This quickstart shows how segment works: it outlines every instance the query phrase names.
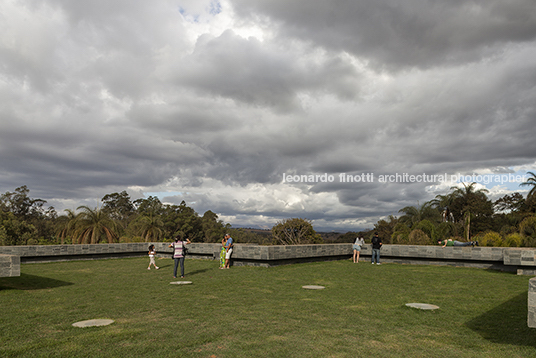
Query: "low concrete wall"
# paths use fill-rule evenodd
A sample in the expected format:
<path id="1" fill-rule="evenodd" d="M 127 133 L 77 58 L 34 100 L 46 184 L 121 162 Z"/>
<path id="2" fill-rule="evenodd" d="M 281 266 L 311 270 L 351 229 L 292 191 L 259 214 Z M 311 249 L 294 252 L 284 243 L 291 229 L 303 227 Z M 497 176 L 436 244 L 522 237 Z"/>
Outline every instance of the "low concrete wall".
<path id="1" fill-rule="evenodd" d="M 20 257 L 16 255 L 0 255 L 0 277 L 11 277 L 20 276 Z"/>
<path id="2" fill-rule="evenodd" d="M 411 245 L 384 245 L 381 250 L 381 261 L 410 264 L 465 266 L 469 267 L 488 268 L 516 272 L 520 274 L 536 275 L 536 249 L 488 247 L 450 247 Z M 250 265 L 267 267 L 302 262 L 349 259 L 353 252 L 351 243 L 337 244 L 311 245 L 267 246 L 244 244 L 235 244 L 231 261 L 235 265 Z M 120 243 L 116 244 L 70 245 L 4 246 L 0 246 L 0 254 L 18 256 L 21 263 L 79 260 L 146 256 L 149 243 Z M 189 257 L 213 259 L 218 259 L 221 245 L 217 243 L 193 243 L 189 245 Z M 169 243 L 154 243 L 158 256 L 170 256 L 173 250 L 168 247 Z M 369 243 L 362 247 L 361 260 L 369 260 L 371 255 L 371 248 Z"/>

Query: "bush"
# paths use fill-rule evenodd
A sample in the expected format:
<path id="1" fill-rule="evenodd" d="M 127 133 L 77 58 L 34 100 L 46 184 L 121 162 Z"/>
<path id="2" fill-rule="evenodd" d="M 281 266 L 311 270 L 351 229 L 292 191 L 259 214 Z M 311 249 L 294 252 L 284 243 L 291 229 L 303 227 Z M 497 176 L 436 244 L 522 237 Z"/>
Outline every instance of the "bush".
<path id="1" fill-rule="evenodd" d="M 480 246 L 497 247 L 504 246 L 503 244 L 503 240 L 500 234 L 496 232 L 492 231 L 489 231 L 483 234 L 480 234 L 474 237 L 473 240 L 478 241 Z"/>
<path id="2" fill-rule="evenodd" d="M 393 244 L 408 244 L 409 240 L 409 235 L 411 231 L 411 229 L 406 225 L 402 223 L 397 223 L 395 227 L 394 226 L 394 231 L 391 237 L 391 240 Z"/>
<path id="3" fill-rule="evenodd" d="M 433 244 L 431 239 L 426 233 L 419 229 L 414 229 L 416 230 L 412 230 L 408 237 L 408 244 L 415 245 L 429 245 Z"/>
<path id="4" fill-rule="evenodd" d="M 519 247 L 523 245 L 523 237 L 518 233 L 511 233 L 505 237 L 504 242 L 503 240 L 504 246 L 511 247 Z"/>
<path id="5" fill-rule="evenodd" d="M 436 229 L 433 223 L 428 220 L 423 220 L 414 225 L 412 229 L 415 230 L 419 230 L 425 233 L 428 238 L 432 241 L 437 239 Z"/>

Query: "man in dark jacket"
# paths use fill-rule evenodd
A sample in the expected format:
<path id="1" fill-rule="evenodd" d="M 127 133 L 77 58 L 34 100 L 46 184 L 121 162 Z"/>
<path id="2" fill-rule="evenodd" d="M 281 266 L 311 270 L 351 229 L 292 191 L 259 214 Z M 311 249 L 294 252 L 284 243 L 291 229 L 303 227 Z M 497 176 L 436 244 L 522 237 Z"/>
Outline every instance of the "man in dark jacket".
<path id="1" fill-rule="evenodd" d="M 374 264 L 376 260 L 377 265 L 380 265 L 380 251 L 382 244 L 381 238 L 379 238 L 378 233 L 375 233 L 374 236 L 371 241 L 372 245 L 372 256 L 371 261 L 372 259 L 372 264 Z"/>

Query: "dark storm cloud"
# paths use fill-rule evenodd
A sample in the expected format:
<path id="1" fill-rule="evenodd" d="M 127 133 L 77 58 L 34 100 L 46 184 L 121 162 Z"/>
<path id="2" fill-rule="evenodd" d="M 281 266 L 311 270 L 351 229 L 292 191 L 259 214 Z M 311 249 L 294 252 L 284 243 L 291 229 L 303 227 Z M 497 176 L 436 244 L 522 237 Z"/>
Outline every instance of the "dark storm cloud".
<path id="1" fill-rule="evenodd" d="M 339 97 L 351 99 L 356 97 L 359 90 L 359 77 L 354 67 L 339 57 L 335 56 L 325 59 L 321 59 L 320 63 L 299 59 L 297 51 L 287 44 L 283 46 L 273 43 L 264 43 L 254 38 L 245 39 L 237 35 L 231 30 L 227 30 L 220 37 L 203 36 L 199 39 L 193 53 L 178 63 L 175 80 L 182 86 L 190 86 L 204 92 L 232 99 L 253 105 L 273 107 L 278 111 L 284 112 L 300 110 L 300 104 L 297 99 L 297 95 L 300 91 L 311 92 L 330 92 Z M 180 71 L 186 67 L 189 71 Z"/>
<path id="2" fill-rule="evenodd" d="M 291 5 L 287 1 L 233 0 L 235 11 L 243 17 L 255 22 L 259 18 L 267 17 L 269 25 L 276 27 L 280 37 L 295 37 L 305 41 L 310 41 L 324 47 L 338 51 L 349 51 L 357 56 L 365 58 L 371 67 L 377 68 L 422 67 L 431 67 L 475 61 L 488 56 L 506 43 L 532 41 L 536 35 L 536 9 L 532 0 L 519 0 L 506 2 L 499 0 L 458 1 L 418 0 L 399 1 L 395 0 L 361 1 L 338 0 L 327 2 L 293 1 Z"/>

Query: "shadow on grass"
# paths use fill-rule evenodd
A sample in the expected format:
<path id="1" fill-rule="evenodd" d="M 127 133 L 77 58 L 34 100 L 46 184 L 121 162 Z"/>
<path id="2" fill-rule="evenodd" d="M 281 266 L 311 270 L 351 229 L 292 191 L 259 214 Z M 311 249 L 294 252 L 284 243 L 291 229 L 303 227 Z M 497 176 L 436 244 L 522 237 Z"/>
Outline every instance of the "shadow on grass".
<path id="1" fill-rule="evenodd" d="M 205 272 L 210 270 L 208 269 L 200 269 L 198 270 L 197 270 L 189 272 L 186 269 L 186 273 L 189 275 L 192 275 Z"/>
<path id="2" fill-rule="evenodd" d="M 74 284 L 72 283 L 58 280 L 45 277 L 38 276 L 25 274 L 21 273 L 21 276 L 17 277 L 1 278 L 0 281 L 0 290 L 12 289 L 23 290 L 31 290 L 48 289 L 52 288 L 65 286 Z"/>
<path id="3" fill-rule="evenodd" d="M 528 327 L 527 320 L 528 311 L 527 304 L 527 291 L 517 296 L 485 313 L 466 323 L 466 326 L 479 334 L 485 339 L 494 343 L 507 344 L 522 346 L 536 347 L 536 342 L 534 339 L 535 329 Z"/>

